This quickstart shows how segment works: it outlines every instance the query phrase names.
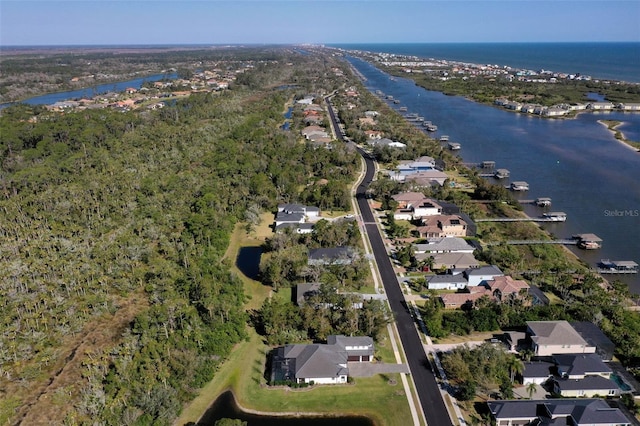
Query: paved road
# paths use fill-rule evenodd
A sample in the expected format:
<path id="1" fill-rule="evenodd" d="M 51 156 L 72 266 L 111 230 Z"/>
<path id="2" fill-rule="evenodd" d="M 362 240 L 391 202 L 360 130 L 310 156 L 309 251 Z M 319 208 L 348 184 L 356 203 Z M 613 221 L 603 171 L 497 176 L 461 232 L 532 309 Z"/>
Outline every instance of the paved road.
<path id="1" fill-rule="evenodd" d="M 366 163 L 366 173 L 361 183 L 356 190 L 356 198 L 375 258 L 390 306 L 395 318 L 396 324 L 419 399 L 428 424 L 432 426 L 442 426 L 453 425 L 443 399 L 433 371 L 424 351 L 423 345 L 405 300 L 382 239 L 373 214 L 366 197 L 366 191 L 368 186 L 374 178 L 375 168 L 374 161 L 363 151 L 358 148 Z M 329 108 L 329 114 L 339 139 L 344 141 L 334 113 L 333 108 Z"/>

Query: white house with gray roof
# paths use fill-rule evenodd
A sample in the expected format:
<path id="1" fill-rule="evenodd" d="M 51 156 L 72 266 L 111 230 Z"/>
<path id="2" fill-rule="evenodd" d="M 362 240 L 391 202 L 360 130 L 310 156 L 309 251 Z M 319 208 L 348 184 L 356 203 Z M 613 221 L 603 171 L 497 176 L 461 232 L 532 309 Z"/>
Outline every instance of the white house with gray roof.
<path id="1" fill-rule="evenodd" d="M 335 384 L 347 383 L 348 373 L 348 362 L 368 362 L 373 359 L 374 349 L 373 338 L 366 336 L 358 336 L 354 337 L 338 335 L 330 335 L 327 340 L 327 344 L 302 344 L 288 345 L 276 349 L 273 359 L 271 379 L 272 383 L 287 381 L 298 383 Z"/>
<path id="2" fill-rule="evenodd" d="M 456 237 L 447 237 L 443 238 L 433 238 L 428 240 L 427 243 L 421 244 L 413 244 L 414 253 L 472 253 L 476 249 L 462 238 Z"/>
<path id="3" fill-rule="evenodd" d="M 596 347 L 588 344 L 572 326 L 566 321 L 527 321 L 527 332 L 532 342 L 532 348 L 536 356 L 550 356 L 556 354 L 583 354 L 596 352 Z"/>

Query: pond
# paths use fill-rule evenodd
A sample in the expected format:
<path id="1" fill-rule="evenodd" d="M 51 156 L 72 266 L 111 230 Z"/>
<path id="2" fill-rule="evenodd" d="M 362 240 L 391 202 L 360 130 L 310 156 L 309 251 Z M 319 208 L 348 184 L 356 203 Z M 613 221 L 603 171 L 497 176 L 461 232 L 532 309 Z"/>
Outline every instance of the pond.
<path id="1" fill-rule="evenodd" d="M 206 412 L 197 424 L 199 426 L 214 426 L 216 421 L 224 418 L 239 419 L 246 422 L 250 426 L 258 425 L 263 426 L 373 426 L 374 424 L 372 420 L 366 417 L 358 416 L 332 417 L 299 417 L 265 416 L 243 412 L 238 406 L 231 391 L 227 391 L 218 397 Z"/>
<path id="2" fill-rule="evenodd" d="M 259 274 L 259 270 L 262 248 L 258 246 L 256 247 L 241 247 L 236 260 L 236 265 L 241 272 L 247 277 L 251 279 L 256 279 Z"/>

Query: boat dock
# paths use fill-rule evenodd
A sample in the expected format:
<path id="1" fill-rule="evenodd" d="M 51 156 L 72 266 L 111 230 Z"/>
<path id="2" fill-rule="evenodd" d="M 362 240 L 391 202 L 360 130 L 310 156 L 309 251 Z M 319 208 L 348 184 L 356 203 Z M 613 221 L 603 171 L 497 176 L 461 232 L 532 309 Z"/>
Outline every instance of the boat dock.
<path id="1" fill-rule="evenodd" d="M 597 269 L 597 272 L 603 274 L 635 274 L 639 272 L 639 266 L 636 262 L 632 261 L 612 261 L 608 259 L 604 259 L 599 262 Z"/>
<path id="2" fill-rule="evenodd" d="M 572 239 L 560 239 L 558 240 L 508 240 L 504 242 L 496 242 L 488 243 L 489 246 L 494 245 L 499 245 L 505 243 L 508 245 L 521 245 L 544 244 L 550 244 L 573 245 L 578 245 L 580 240 Z"/>
<path id="3" fill-rule="evenodd" d="M 485 222 L 562 222 L 566 221 L 566 213 L 562 212 L 551 212 L 539 217 L 513 218 L 483 218 L 475 220 L 476 223 Z"/>

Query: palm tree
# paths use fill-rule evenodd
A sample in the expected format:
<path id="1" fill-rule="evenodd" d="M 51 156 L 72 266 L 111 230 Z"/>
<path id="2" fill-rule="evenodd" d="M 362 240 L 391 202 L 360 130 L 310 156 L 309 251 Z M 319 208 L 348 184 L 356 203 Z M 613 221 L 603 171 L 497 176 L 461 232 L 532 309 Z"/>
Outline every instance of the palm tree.
<path id="1" fill-rule="evenodd" d="M 526 386 L 526 390 L 529 396 L 529 400 L 530 398 L 531 400 L 533 395 L 537 389 L 537 386 L 533 381 Z"/>
<path id="2" fill-rule="evenodd" d="M 511 382 L 514 382 L 516 374 L 521 374 L 524 370 L 524 365 L 522 361 L 515 356 L 511 356 L 507 361 L 507 365 L 509 369 Z"/>

